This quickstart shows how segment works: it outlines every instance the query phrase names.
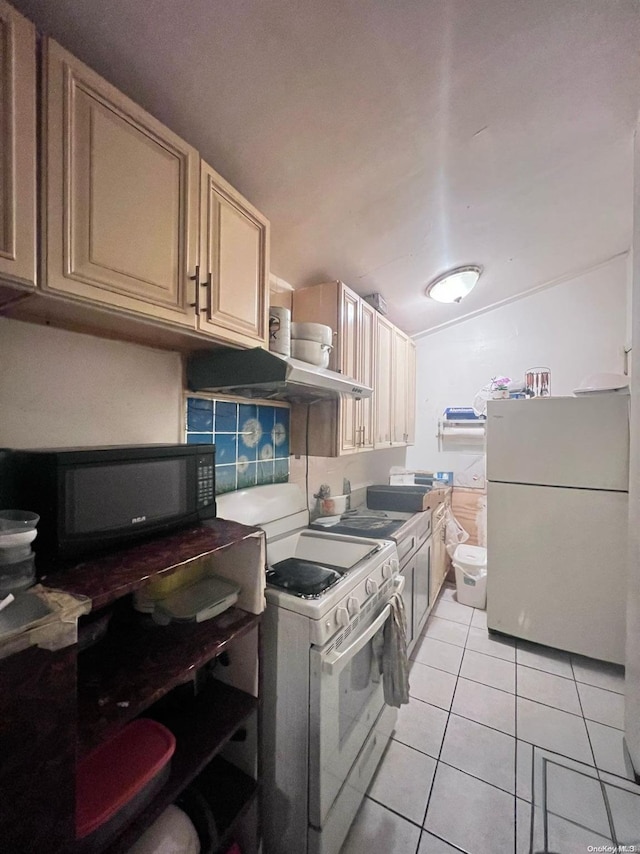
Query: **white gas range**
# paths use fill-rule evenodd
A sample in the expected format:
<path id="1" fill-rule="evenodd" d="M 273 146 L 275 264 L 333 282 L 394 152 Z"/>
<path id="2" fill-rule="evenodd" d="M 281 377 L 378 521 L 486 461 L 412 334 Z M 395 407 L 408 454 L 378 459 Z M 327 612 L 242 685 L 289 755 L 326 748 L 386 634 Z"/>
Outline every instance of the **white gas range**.
<path id="1" fill-rule="evenodd" d="M 395 542 L 308 530 L 309 516 L 302 492 L 296 484 L 278 484 L 243 490 L 218 497 L 218 516 L 262 527 L 267 536 L 267 606 L 263 620 L 264 656 L 263 771 L 265 776 L 263 823 L 266 854 L 338 854 L 392 732 L 398 712 L 384 703 L 382 679 L 378 664 L 384 626 L 392 609 L 388 601 L 395 591 L 403 591 Z"/>

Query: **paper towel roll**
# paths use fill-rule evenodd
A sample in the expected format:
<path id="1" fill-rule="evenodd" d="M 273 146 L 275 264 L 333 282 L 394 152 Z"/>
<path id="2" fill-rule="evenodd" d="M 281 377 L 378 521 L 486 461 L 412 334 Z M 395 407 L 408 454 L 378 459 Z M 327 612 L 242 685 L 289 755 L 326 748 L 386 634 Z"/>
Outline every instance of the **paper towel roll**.
<path id="1" fill-rule="evenodd" d="M 444 427 L 442 431 L 442 437 L 448 439 L 466 439 L 483 440 L 484 436 L 484 430 L 477 428 L 471 428 L 455 427 Z"/>
<path id="2" fill-rule="evenodd" d="M 281 306 L 270 306 L 269 313 L 269 350 L 285 356 L 290 356 L 291 328 L 291 313 L 289 309 Z"/>

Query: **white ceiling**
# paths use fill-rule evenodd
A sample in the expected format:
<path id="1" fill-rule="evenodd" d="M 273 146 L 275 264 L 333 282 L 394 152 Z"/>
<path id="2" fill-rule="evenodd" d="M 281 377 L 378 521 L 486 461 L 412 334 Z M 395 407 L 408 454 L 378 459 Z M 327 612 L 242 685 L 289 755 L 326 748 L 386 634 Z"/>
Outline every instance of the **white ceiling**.
<path id="1" fill-rule="evenodd" d="M 631 246 L 632 138 L 640 103 L 640 3 L 636 0 L 102 0 L 11 0 L 36 24 L 193 144 L 212 165 L 270 218 L 272 226 L 272 272 L 297 287 L 339 277 L 362 295 L 379 290 L 388 301 L 390 318 L 413 335 L 607 259 Z M 485 270 L 477 288 L 461 305 L 445 306 L 424 299 L 426 282 L 450 266 L 478 262 Z"/>

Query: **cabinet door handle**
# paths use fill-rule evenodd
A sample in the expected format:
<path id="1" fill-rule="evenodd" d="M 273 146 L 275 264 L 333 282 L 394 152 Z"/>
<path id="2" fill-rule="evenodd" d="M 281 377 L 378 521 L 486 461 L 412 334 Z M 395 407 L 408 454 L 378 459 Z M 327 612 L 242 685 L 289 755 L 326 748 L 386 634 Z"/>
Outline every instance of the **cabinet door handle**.
<path id="1" fill-rule="evenodd" d="M 196 265 L 195 270 L 195 275 L 190 277 L 190 281 L 195 281 L 195 302 L 188 304 L 195 309 L 196 315 L 207 309 L 201 309 L 200 289 L 204 287 L 208 288 L 211 282 L 211 273 L 208 274 L 206 283 L 202 283 L 199 281 L 200 277 L 200 269 L 199 265 Z"/>
<path id="2" fill-rule="evenodd" d="M 202 287 L 206 288 L 207 300 L 207 305 L 203 311 L 207 311 L 211 318 L 212 310 L 213 299 L 212 292 L 212 273 L 208 271 L 206 282 L 201 284 L 201 288 Z"/>
<path id="3" fill-rule="evenodd" d="M 195 302 L 189 303 L 190 307 L 194 307 L 196 309 L 196 313 L 199 313 L 200 309 L 199 290 L 199 265 L 196 265 L 195 270 L 195 275 L 189 277 L 191 281 L 195 281 Z"/>

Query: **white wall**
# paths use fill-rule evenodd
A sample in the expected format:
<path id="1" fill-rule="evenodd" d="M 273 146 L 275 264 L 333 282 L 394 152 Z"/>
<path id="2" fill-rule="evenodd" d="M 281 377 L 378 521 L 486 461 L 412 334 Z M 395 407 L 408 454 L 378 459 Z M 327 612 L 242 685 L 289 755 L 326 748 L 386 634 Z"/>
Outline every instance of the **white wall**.
<path id="1" fill-rule="evenodd" d="M 407 451 L 408 466 L 430 470 L 459 470 L 470 462 L 471 456 L 438 452 L 437 431 L 438 420 L 446 406 L 470 406 L 478 390 L 497 375 L 506 375 L 514 379 L 522 379 L 527 368 L 544 365 L 551 369 L 551 394 L 568 396 L 586 375 L 602 371 L 623 372 L 627 326 L 627 298 L 628 260 L 626 256 L 619 256 L 606 264 L 590 270 L 577 277 L 437 332 L 417 339 L 417 386 L 416 445 Z"/>
<path id="2" fill-rule="evenodd" d="M 636 129 L 634 151 L 634 227 L 633 250 L 632 332 L 633 336 L 631 395 L 631 436 L 629 514 L 629 542 L 626 671 L 625 738 L 636 773 L 640 775 L 640 530 L 638 523 L 640 516 L 640 123 Z"/>
<path id="3" fill-rule="evenodd" d="M 99 444 L 140 444 L 184 441 L 181 431 L 182 372 L 181 360 L 178 354 L 7 319 L 0 319 L 0 447 L 47 447 Z"/>
<path id="4" fill-rule="evenodd" d="M 333 458 L 309 457 L 309 490 L 308 494 L 309 506 L 313 511 L 315 504 L 314 495 L 321 484 L 328 484 L 333 495 L 343 494 L 343 478 L 349 479 L 353 491 L 374 484 L 388 484 L 389 469 L 393 466 L 404 466 L 406 449 L 402 448 L 385 449 Z M 306 477 L 306 457 L 292 458 L 290 462 L 290 480 L 299 484 L 304 492 Z"/>

